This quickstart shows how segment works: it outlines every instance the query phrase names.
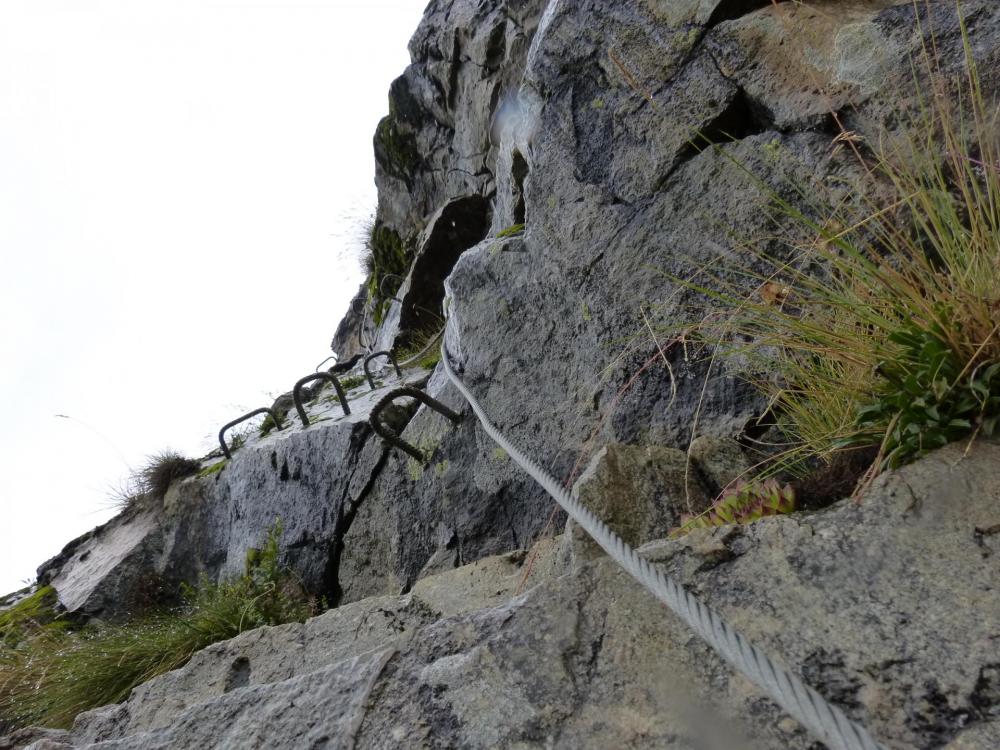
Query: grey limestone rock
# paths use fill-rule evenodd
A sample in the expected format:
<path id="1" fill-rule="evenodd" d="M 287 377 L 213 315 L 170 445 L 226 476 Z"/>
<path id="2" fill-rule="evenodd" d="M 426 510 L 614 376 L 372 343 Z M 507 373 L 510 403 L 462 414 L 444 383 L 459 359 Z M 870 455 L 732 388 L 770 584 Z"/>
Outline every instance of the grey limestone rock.
<path id="1" fill-rule="evenodd" d="M 696 470 L 691 466 L 685 453 L 677 449 L 657 446 L 629 446 L 613 443 L 601 448 L 574 484 L 574 491 L 582 504 L 595 514 L 629 545 L 637 547 L 652 540 L 665 537 L 670 530 L 680 525 L 684 515 L 702 513 L 710 503 Z M 582 546 L 578 551 L 584 556 L 604 553 L 571 519 L 567 526 L 567 534 Z"/>
<path id="2" fill-rule="evenodd" d="M 721 660 L 696 636 L 605 556 L 580 566 L 571 566 L 559 538 L 543 542 L 534 551 L 489 558 L 419 581 L 408 595 L 371 598 L 341 607 L 304 623 L 253 631 L 200 652 L 187 666 L 142 685 L 125 703 L 80 715 L 71 733 L 51 737 L 65 746 L 98 748 L 300 746 L 375 748 L 751 748 L 804 750 L 817 747 L 813 738 Z M 747 526 L 699 530 L 681 539 L 648 543 L 640 552 L 697 594 L 770 655 L 788 666 L 892 749 L 992 750 L 1000 704 L 996 645 L 1000 636 L 1000 557 L 983 539 L 1000 529 L 999 444 L 981 443 L 968 452 L 954 445 L 877 481 L 861 504 L 846 500 L 822 512 L 769 518 Z"/>
<path id="3" fill-rule="evenodd" d="M 319 392 L 319 401 L 308 408 L 312 424 L 304 429 L 293 413 L 282 430 L 274 430 L 265 437 L 253 436 L 216 472 L 173 483 L 162 504 L 142 506 L 121 515 L 67 547 L 63 554 L 42 566 L 39 578 L 54 585 L 62 605 L 70 612 L 109 619 L 127 618 L 143 588 L 153 582 L 175 591 L 179 582 L 195 582 L 202 573 L 214 581 L 242 574 L 249 549 L 259 546 L 272 526 L 280 519 L 282 561 L 298 574 L 309 591 L 335 600 L 339 595 L 339 545 L 359 504 L 363 503 L 386 457 L 385 445 L 373 435 L 367 420 L 372 407 L 395 382 L 395 375 L 389 383 L 371 392 L 366 383 L 348 394 L 352 413 L 345 416 L 330 389 Z M 403 426 L 414 411 L 402 402 L 390 411 L 397 427 Z M 408 382 L 422 383 L 427 373 L 407 372 Z"/>
<path id="4" fill-rule="evenodd" d="M 503 39 L 517 37 L 519 54 L 496 69 L 474 57 L 476 71 L 457 66 L 457 88 L 442 78 L 445 63 L 464 59 L 448 53 L 448 40 L 489 35 L 497 7 L 514 16 L 508 3 L 433 5 L 411 48 L 414 62 L 392 93 L 416 142 L 430 144 L 431 161 L 414 166 L 405 190 L 380 156 L 380 198 L 401 234 L 418 234 L 443 207 L 462 197 L 486 196 L 494 202 L 491 235 L 460 254 L 444 285 L 450 323 L 444 340 L 467 382 L 501 430 L 560 477 L 571 482 L 604 443 L 687 448 L 693 434 L 710 439 L 739 439 L 767 406 L 739 373 L 743 362 L 712 359 L 684 344 L 681 326 L 718 310 L 675 281 L 708 264 L 753 272 L 754 259 L 733 249 L 731 231 L 747 238 L 775 236 L 769 193 L 787 196 L 807 184 L 818 202 L 856 184 L 863 170 L 848 149 L 836 148 L 837 123 L 874 139 L 880 126 L 892 127 L 909 105 L 911 59 L 923 49 L 919 29 L 936 33 L 942 71 L 959 71 L 963 57 L 958 17 L 949 2 L 915 6 L 904 0 L 855 0 L 798 4 L 704 0 L 666 3 L 630 2 L 553 2 L 531 9 L 531 24 L 505 22 Z M 473 425 L 450 426 L 423 409 L 406 429 L 413 438 L 434 446 L 434 473 L 392 455 L 374 485 L 367 523 L 352 528 L 356 550 L 352 570 L 373 570 L 345 595 L 352 598 L 408 587 L 438 549 L 432 533 L 441 522 L 456 530 L 459 563 L 528 543 L 551 525 L 551 503 L 537 486 L 505 461 Z M 484 121 L 479 76 L 507 76 L 495 108 L 494 140 L 473 172 L 440 178 L 440 144 L 464 142 Z M 963 3 L 974 54 L 988 72 L 1000 44 L 1000 9 L 985 0 Z M 429 382 L 430 394 L 456 407 L 462 400 L 440 375 Z M 387 342 L 406 334 L 401 314 L 385 332 Z M 527 227 L 517 236 L 497 237 L 501 229 L 522 221 Z M 998 76 L 985 71 L 986 91 L 998 91 Z M 452 27 L 476 20 L 474 33 Z M 433 91 L 459 92 L 453 102 Z"/>

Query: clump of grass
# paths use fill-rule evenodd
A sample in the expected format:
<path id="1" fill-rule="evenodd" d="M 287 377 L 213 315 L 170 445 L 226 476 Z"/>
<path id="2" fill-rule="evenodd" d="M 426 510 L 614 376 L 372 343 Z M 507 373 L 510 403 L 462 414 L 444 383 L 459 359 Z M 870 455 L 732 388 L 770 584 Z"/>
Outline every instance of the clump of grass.
<path id="1" fill-rule="evenodd" d="M 264 437 L 277 427 L 275 422 L 270 413 L 265 415 L 265 416 L 260 425 L 258 430 L 260 437 Z"/>
<path id="2" fill-rule="evenodd" d="M 200 469 L 200 463 L 196 460 L 184 456 L 176 452 L 167 450 L 150 457 L 145 466 L 139 471 L 139 482 L 145 493 L 156 499 L 163 499 L 173 481 L 196 474 Z"/>
<path id="3" fill-rule="evenodd" d="M 966 38 L 967 75 L 964 81 L 948 81 L 934 74 L 921 96 L 917 118 L 900 134 L 883 134 L 875 147 L 876 160 L 866 195 L 883 195 L 880 201 L 864 197 L 860 208 L 839 207 L 819 217 L 802 190 L 797 203 L 770 192 L 778 213 L 810 238 L 805 242 L 789 242 L 778 252 L 749 247 L 764 272 L 755 278 L 756 291 L 748 298 L 719 273 L 707 272 L 707 281 L 690 284 L 725 304 L 726 312 L 698 326 L 705 341 L 720 342 L 754 362 L 755 380 L 770 402 L 791 445 L 775 467 L 801 468 L 817 458 L 826 463 L 839 451 L 876 446 L 876 470 L 900 465 L 952 440 L 996 433 L 1000 411 L 1000 152 L 997 109 L 985 101 Z"/>
<path id="4" fill-rule="evenodd" d="M 120 483 L 109 490 L 109 498 L 111 505 L 121 511 L 137 507 L 149 501 L 161 501 L 165 496 L 172 482 L 176 480 L 199 473 L 201 467 L 199 462 L 172 451 L 166 450 L 148 458 L 144 466 L 137 471 L 133 472 Z"/>
<path id="5" fill-rule="evenodd" d="M 214 585 L 206 579 L 184 590 L 185 606 L 178 610 L 159 613 L 125 625 L 94 625 L 75 632 L 54 632 L 48 629 L 14 648 L 0 644 L 0 725 L 10 729 L 29 725 L 68 727 L 79 712 L 126 699 L 134 687 L 158 675 L 184 665 L 193 654 L 208 645 L 257 627 L 300 621 L 315 613 L 316 603 L 306 595 L 293 577 L 279 565 L 280 524 L 274 525 L 258 555 L 248 556 L 247 572 L 236 580 Z"/>
<path id="6" fill-rule="evenodd" d="M 423 369 L 433 370 L 440 360 L 441 352 L 440 346 L 436 345 L 440 340 L 443 330 L 443 326 L 433 326 L 427 329 L 415 332 L 409 338 L 410 343 L 399 350 L 396 354 L 397 361 L 401 364 L 414 365 Z"/>
<path id="7" fill-rule="evenodd" d="M 234 451 L 242 447 L 246 444 L 253 433 L 259 429 L 254 427 L 252 420 L 236 427 L 231 430 L 228 434 L 227 439 L 231 451 Z"/>
<path id="8" fill-rule="evenodd" d="M 26 596 L 8 608 L 0 611 L 0 647 L 14 648 L 24 641 L 46 630 L 65 630 L 69 625 L 69 621 L 61 616 L 57 610 L 58 600 L 55 590 L 50 586 L 43 586 Z"/>

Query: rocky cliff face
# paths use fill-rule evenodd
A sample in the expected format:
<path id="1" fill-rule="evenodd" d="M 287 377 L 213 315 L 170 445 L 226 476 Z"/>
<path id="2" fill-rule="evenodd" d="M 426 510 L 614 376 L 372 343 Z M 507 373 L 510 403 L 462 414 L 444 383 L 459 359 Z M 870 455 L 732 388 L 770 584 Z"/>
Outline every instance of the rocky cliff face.
<path id="1" fill-rule="evenodd" d="M 7 742 L 48 750 L 59 748 L 349 747 L 684 748 L 817 748 L 817 744 L 602 554 L 598 556 L 571 533 L 538 543 L 531 552 L 508 553 L 424 578 L 407 595 L 366 598 L 299 624 L 256 630 L 203 650 L 188 665 L 139 687 L 125 703 L 81 714 L 70 732 L 27 731 Z M 846 501 L 822 513 L 795 515 L 647 544 L 641 551 L 702 597 L 769 652 L 781 654 L 827 697 L 864 722 L 888 748 L 995 748 L 1000 738 L 999 596 L 1000 550 L 997 467 L 1000 446 L 982 444 L 966 456 L 958 445 L 879 481 L 863 506 Z"/>
<path id="2" fill-rule="evenodd" d="M 413 63 L 391 87 L 389 113 L 375 132 L 379 232 L 406 255 L 408 272 L 377 317 L 363 288 L 332 342 L 342 356 L 406 345 L 435 324 L 447 296 L 449 349 L 498 426 L 560 477 L 574 481 L 600 447 L 614 467 L 596 481 L 598 499 L 624 484 L 645 500 L 601 507 L 637 543 L 652 542 L 678 521 L 681 490 L 702 505 L 716 492 L 727 469 L 710 455 L 678 474 L 676 456 L 698 434 L 743 461 L 736 442 L 766 405 L 721 362 L 714 371 L 649 333 L 643 317 L 668 318 L 701 302 L 668 280 L 725 252 L 732 227 L 749 237 L 773 232 L 758 179 L 780 192 L 793 182 L 850 186 L 858 170 L 833 141 L 841 127 L 864 135 L 891 126 L 911 87 L 909 60 L 922 49 L 920 30 L 933 29 L 944 72 L 959 71 L 965 52 L 952 2 L 818 0 L 808 5 L 745 0 L 649 1 L 433 0 L 409 46 Z M 151 577 L 163 585 L 236 573 L 275 517 L 283 519 L 283 557 L 311 590 L 342 606 L 305 624 L 248 634 L 200 653 L 187 667 L 143 686 L 127 703 L 82 716 L 72 732 L 38 740 L 38 747 L 243 747 L 251 745 L 398 747 L 738 747 L 733 736 L 759 747 L 815 747 L 807 736 L 570 530 L 557 541 L 545 541 L 566 524 L 545 494 L 489 442 L 439 369 L 403 373 L 466 418 L 456 426 L 424 406 L 395 412 L 402 437 L 431 456 L 426 466 L 381 443 L 365 422 L 371 406 L 397 378 L 387 369 L 381 389 L 355 388 L 347 417 L 323 390 L 310 410 L 316 423 L 251 439 L 222 470 L 174 484 L 162 505 L 126 514 L 73 544 L 39 571 L 68 609 L 88 616 L 123 617 Z M 967 460 L 952 450 L 887 479 L 866 503 L 648 545 L 645 550 L 892 747 L 995 748 L 1000 707 L 997 517 L 996 449 L 982 446 Z M 974 55 L 992 92 L 1000 43 L 1000 7 L 988 0 L 963 2 Z M 690 142 L 697 132 L 721 145 L 701 150 Z M 709 704 L 732 728 L 699 714 Z M 523 551 L 541 549 L 528 572 Z M 654 359 L 662 346 L 671 368 Z"/>

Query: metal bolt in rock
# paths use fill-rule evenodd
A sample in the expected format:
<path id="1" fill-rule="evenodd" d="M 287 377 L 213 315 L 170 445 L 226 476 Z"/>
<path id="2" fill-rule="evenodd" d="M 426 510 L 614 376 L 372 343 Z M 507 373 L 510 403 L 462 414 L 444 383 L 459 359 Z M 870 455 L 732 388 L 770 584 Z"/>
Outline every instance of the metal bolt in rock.
<path id="1" fill-rule="evenodd" d="M 283 426 L 279 417 L 271 408 L 265 407 L 254 410 L 230 422 L 223 426 L 219 433 L 219 441 L 224 455 L 228 459 L 232 458 L 231 453 L 225 441 L 224 437 L 227 430 L 257 415 L 266 413 L 270 415 L 275 424 L 276 428 L 280 430 Z"/>
<path id="2" fill-rule="evenodd" d="M 303 427 L 308 427 L 310 422 L 304 408 L 301 397 L 301 389 L 306 383 L 317 380 L 327 380 L 333 384 L 338 396 L 344 415 L 350 415 L 350 411 L 346 394 L 341 384 L 337 378 L 331 374 L 326 372 L 316 373 L 305 376 L 297 381 L 293 388 L 293 400 L 299 417 L 302 423 Z"/>
<path id="3" fill-rule="evenodd" d="M 426 457 L 419 449 L 403 440 L 379 420 L 380 412 L 399 397 L 407 396 L 417 399 L 430 408 L 446 417 L 454 424 L 458 424 L 462 419 L 461 415 L 452 410 L 423 391 L 417 388 L 407 386 L 392 390 L 388 393 L 373 407 L 369 419 L 373 431 L 389 444 L 405 452 L 420 462 L 426 462 Z"/>
<path id="4" fill-rule="evenodd" d="M 364 362 L 364 371 L 371 389 L 375 389 L 374 379 L 369 367 L 370 362 L 375 358 L 381 356 L 387 356 L 394 368 L 398 378 L 402 379 L 402 373 L 392 353 L 388 351 L 379 351 L 371 354 L 367 356 Z"/>
<path id="5" fill-rule="evenodd" d="M 325 359 L 318 365 L 314 369 L 315 373 L 316 372 L 320 371 L 323 366 L 331 359 L 335 361 L 335 365 L 338 358 L 338 354 L 334 354 L 329 356 Z"/>

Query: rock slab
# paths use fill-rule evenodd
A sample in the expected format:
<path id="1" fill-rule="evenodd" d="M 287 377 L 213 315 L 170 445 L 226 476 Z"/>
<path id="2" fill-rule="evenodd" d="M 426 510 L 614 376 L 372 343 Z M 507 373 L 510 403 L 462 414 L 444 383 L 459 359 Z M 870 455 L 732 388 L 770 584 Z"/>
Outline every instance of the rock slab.
<path id="1" fill-rule="evenodd" d="M 303 624 L 254 631 L 204 650 L 185 667 L 138 688 L 127 702 L 81 715 L 71 733 L 38 735 L 35 748 L 251 747 L 466 748 L 817 748 L 816 742 L 607 558 L 572 564 L 572 539 L 567 535 L 542 544 L 533 556 L 521 553 L 492 558 L 424 579 L 406 596 L 368 599 L 336 609 Z M 698 530 L 681 539 L 652 542 L 640 551 L 704 599 L 766 652 L 784 662 L 892 749 L 992 750 L 1000 717 L 1000 544 L 1000 444 L 981 443 L 965 455 L 963 446 L 951 446 L 878 481 L 860 505 L 846 500 L 824 511 L 771 518 L 746 526 Z"/>

